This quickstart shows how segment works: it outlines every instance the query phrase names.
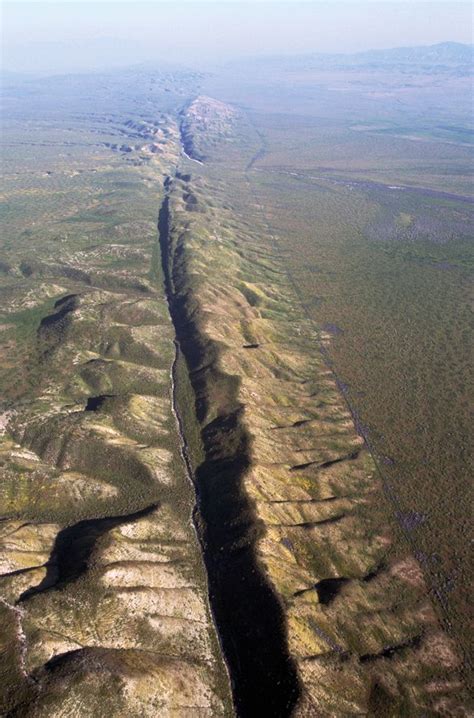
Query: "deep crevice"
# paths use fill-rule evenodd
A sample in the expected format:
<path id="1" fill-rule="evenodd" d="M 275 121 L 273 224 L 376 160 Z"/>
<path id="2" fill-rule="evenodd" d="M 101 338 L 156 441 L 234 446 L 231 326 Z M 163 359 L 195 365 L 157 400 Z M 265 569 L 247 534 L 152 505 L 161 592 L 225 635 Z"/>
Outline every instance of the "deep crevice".
<path id="1" fill-rule="evenodd" d="M 111 394 L 106 394 L 102 395 L 88 397 L 84 411 L 97 411 L 101 409 L 107 400 L 107 399 L 114 398 L 115 395 Z"/>
<path id="2" fill-rule="evenodd" d="M 344 519 L 348 515 L 346 513 L 342 513 L 335 516 L 333 516 L 323 519 L 315 521 L 306 521 L 298 523 L 278 524 L 279 526 L 293 528 L 300 528 L 307 529 L 318 528 L 316 527 L 337 523 Z"/>
<path id="3" fill-rule="evenodd" d="M 195 513 L 195 523 L 199 531 L 208 577 L 210 601 L 231 678 L 234 702 L 239 716 L 271 715 L 276 718 L 290 715 L 299 695 L 299 685 L 296 669 L 287 647 L 285 626 L 282 608 L 256 559 L 255 544 L 264 532 L 264 527 L 243 487 L 243 478 L 250 465 L 250 437 L 242 419 L 244 409 L 238 398 L 239 378 L 221 372 L 218 363 L 219 347 L 205 336 L 199 324 L 199 310 L 188 274 L 184 233 L 174 236 L 171 227 L 169 181 L 165 185 L 167 192 L 159 212 L 158 229 L 166 293 L 178 345 L 186 361 L 194 394 L 196 415 L 201 431 L 204 459 L 194 472 L 197 502 Z"/>
<path id="4" fill-rule="evenodd" d="M 345 584 L 349 582 L 350 579 L 343 577 L 337 578 L 329 578 L 320 580 L 315 586 L 315 589 L 318 595 L 319 602 L 323 605 L 329 605 L 339 594 Z"/>
<path id="5" fill-rule="evenodd" d="M 362 663 L 373 662 L 377 660 L 386 658 L 390 659 L 407 649 L 419 648 L 422 640 L 422 635 L 418 635 L 400 644 L 385 647 L 380 652 L 369 654 L 364 654 L 360 656 L 359 661 Z"/>
<path id="6" fill-rule="evenodd" d="M 312 461 L 292 466 L 291 466 L 289 470 L 292 471 L 304 470 L 314 465 L 318 470 L 327 468 L 335 464 L 342 462 L 356 459 L 360 453 L 360 448 L 350 454 L 330 460 L 321 463 L 317 461 Z"/>
<path id="7" fill-rule="evenodd" d="M 295 598 L 312 591 L 316 592 L 318 597 L 319 603 L 326 606 L 331 604 L 334 599 L 338 596 L 344 585 L 350 581 L 350 579 L 345 577 L 339 577 L 337 578 L 331 578 L 323 579 L 308 588 L 301 589 L 292 594 Z"/>

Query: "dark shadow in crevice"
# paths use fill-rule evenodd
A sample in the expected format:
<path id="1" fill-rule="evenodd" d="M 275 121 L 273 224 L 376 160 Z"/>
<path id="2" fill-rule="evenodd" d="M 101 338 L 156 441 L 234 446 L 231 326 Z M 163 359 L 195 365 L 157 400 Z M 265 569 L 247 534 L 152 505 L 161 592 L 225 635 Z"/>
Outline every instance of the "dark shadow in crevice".
<path id="1" fill-rule="evenodd" d="M 369 663 L 381 659 L 390 659 L 407 649 L 419 648 L 422 640 L 422 635 L 418 635 L 400 644 L 386 647 L 377 653 L 361 655 L 359 659 L 360 663 Z"/>
<path id="2" fill-rule="evenodd" d="M 282 608 L 256 556 L 256 543 L 264 533 L 264 526 L 257 516 L 254 505 L 245 491 L 243 480 L 250 466 L 250 437 L 242 419 L 244 410 L 238 398 L 240 379 L 220 371 L 219 365 L 220 346 L 206 337 L 200 324 L 200 311 L 193 292 L 192 277 L 188 275 L 185 234 L 171 235 L 169 200 L 166 196 L 160 211 L 158 226 L 166 293 L 179 347 L 186 361 L 194 394 L 196 418 L 200 425 L 204 459 L 194 473 L 197 501 L 194 519 L 200 537 L 208 578 L 210 601 L 230 675 L 234 701 L 238 715 L 247 718 L 267 715 L 276 718 L 286 718 L 290 716 L 298 699 L 300 688 L 296 668 L 288 650 L 285 620 Z"/>
<path id="3" fill-rule="evenodd" d="M 61 589 L 79 578 L 87 569 L 95 547 L 99 539 L 110 530 L 125 523 L 137 520 L 149 514 L 158 507 L 158 504 L 152 504 L 139 511 L 126 515 L 83 520 L 60 531 L 56 538 L 50 558 L 47 563 L 47 571 L 45 576 L 39 584 L 24 591 L 16 603 L 22 603 L 41 593 L 54 589 Z"/>
<path id="4" fill-rule="evenodd" d="M 102 395 L 94 396 L 88 398 L 85 406 L 84 411 L 97 411 L 101 409 L 108 398 L 109 399 L 113 398 L 117 395 L 109 394 Z"/>

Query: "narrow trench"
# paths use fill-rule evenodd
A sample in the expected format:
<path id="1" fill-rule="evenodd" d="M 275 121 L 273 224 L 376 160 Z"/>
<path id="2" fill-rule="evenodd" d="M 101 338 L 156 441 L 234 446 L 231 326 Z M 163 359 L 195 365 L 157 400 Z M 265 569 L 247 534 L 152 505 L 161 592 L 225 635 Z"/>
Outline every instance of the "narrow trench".
<path id="1" fill-rule="evenodd" d="M 186 282 L 184 257 L 177 258 L 170 226 L 170 192 L 172 178 L 165 181 L 165 195 L 158 216 L 158 235 L 167 301 L 175 331 L 177 356 L 180 351 L 185 360 L 194 394 L 196 421 L 202 420 L 206 390 L 221 383 L 224 392 L 230 392 L 229 408 L 200 430 L 205 458 L 194 470 L 176 392 L 176 357 L 172 372 L 173 401 L 186 469 L 196 491 L 194 523 L 201 544 L 208 580 L 210 606 L 229 673 L 236 713 L 242 718 L 270 715 L 274 718 L 290 717 L 299 695 L 299 683 L 296 668 L 288 652 L 282 608 L 256 559 L 255 546 L 264 529 L 242 485 L 242 479 L 250 463 L 250 438 L 241 420 L 242 408 L 235 400 L 238 388 L 236 378 L 224 374 L 215 367 L 209 374 L 207 352 L 212 351 L 196 325 L 193 312 L 188 311 L 186 293 L 175 288 Z"/>

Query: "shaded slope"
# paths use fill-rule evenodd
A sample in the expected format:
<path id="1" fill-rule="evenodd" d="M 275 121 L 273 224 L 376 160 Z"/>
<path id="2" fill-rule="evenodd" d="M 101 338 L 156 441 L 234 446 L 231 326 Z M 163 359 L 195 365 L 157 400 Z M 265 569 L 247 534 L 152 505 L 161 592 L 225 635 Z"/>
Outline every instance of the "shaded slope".
<path id="1" fill-rule="evenodd" d="M 173 227 L 169 196 L 164 200 L 159 217 L 159 233 L 169 305 L 180 347 L 186 359 L 196 400 L 197 419 L 201 425 L 204 460 L 194 469 L 198 500 L 198 517 L 209 582 L 211 603 L 231 676 L 235 703 L 240 716 L 262 715 L 266 710 L 275 716 L 288 716 L 297 700 L 298 684 L 295 668 L 286 648 L 282 610 L 256 559 L 255 543 L 262 535 L 263 527 L 243 487 L 243 478 L 250 465 L 250 437 L 242 419 L 243 408 L 238 399 L 238 378 L 219 370 L 219 346 L 206 338 L 198 305 L 195 301 L 188 271 L 187 249 L 178 227 Z M 172 191 L 173 184 L 168 180 L 168 189 Z"/>

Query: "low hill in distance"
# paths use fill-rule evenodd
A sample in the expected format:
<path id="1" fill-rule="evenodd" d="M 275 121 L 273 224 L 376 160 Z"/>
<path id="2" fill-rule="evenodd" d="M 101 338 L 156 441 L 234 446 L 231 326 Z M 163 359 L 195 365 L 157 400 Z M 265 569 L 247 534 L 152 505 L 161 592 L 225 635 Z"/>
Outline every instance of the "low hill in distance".
<path id="1" fill-rule="evenodd" d="M 276 56 L 260 58 L 256 61 L 264 64 L 276 62 L 285 65 L 287 69 L 341 69 L 348 70 L 352 69 L 391 70 L 406 70 L 412 72 L 438 72 L 449 71 L 458 74 L 468 75 L 472 73 L 473 56 L 473 45 L 448 41 L 433 45 L 370 50 L 356 53 L 338 53 L 334 54 L 316 53 L 283 57 Z"/>

